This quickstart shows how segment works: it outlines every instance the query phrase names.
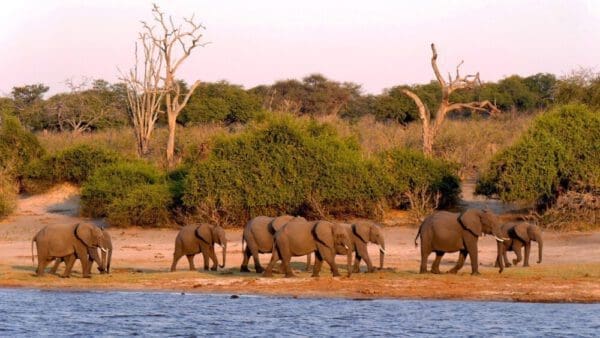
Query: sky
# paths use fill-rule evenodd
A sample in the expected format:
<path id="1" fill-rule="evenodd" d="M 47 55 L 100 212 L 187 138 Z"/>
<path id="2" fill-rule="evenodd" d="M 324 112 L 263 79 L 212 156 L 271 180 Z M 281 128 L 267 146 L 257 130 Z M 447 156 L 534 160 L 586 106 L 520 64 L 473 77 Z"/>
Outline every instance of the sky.
<path id="1" fill-rule="evenodd" d="M 431 54 L 430 43 L 435 43 L 439 54 L 438 63 L 443 74 L 453 71 L 463 59 L 462 74 L 480 72 L 482 81 L 496 81 L 513 73 L 525 76 L 545 71 L 561 76 L 582 67 L 600 71 L 600 0 L 556 0 L 534 1 L 527 0 L 479 1 L 310 0 L 294 1 L 268 0 L 179 1 L 105 0 L 4 1 L 0 13 L 0 96 L 9 96 L 12 87 L 41 82 L 51 87 L 50 94 L 67 90 L 65 80 L 104 79 L 110 82 L 118 82 L 119 70 L 128 70 L 134 63 L 134 44 L 141 27 L 140 20 L 151 20 L 151 6 L 154 1 L 177 22 L 192 15 L 206 27 L 203 39 L 209 45 L 195 50 L 176 75 L 188 82 L 225 80 L 248 88 L 290 78 L 301 78 L 312 73 L 320 73 L 336 81 L 349 81 L 361 84 L 364 92 L 376 94 L 387 88 L 400 84 L 425 83 L 434 78 L 430 63 Z"/>

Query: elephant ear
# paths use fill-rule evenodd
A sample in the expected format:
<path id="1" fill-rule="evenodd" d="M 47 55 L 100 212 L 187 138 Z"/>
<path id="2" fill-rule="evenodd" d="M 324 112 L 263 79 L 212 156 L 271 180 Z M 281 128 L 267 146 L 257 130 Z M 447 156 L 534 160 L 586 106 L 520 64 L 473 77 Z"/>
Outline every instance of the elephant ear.
<path id="1" fill-rule="evenodd" d="M 313 230 L 313 234 L 318 242 L 320 242 L 326 246 L 330 248 L 334 248 L 334 233 L 333 224 L 329 222 L 325 221 L 319 221 L 314 225 Z"/>
<path id="2" fill-rule="evenodd" d="M 462 213 L 458 218 L 458 220 L 463 227 L 473 233 L 477 237 L 481 236 L 482 232 L 482 226 L 481 222 L 480 211 L 476 209 L 469 209 Z"/>
<path id="3" fill-rule="evenodd" d="M 196 237 L 202 241 L 208 244 L 212 243 L 212 226 L 204 223 L 197 226 L 194 232 Z"/>
<path id="4" fill-rule="evenodd" d="M 87 247 L 91 247 L 95 246 L 94 243 L 93 229 L 91 225 L 89 224 L 84 224 L 79 223 L 75 227 L 74 231 L 75 237 L 84 243 Z"/>
<path id="5" fill-rule="evenodd" d="M 360 223 L 354 223 L 356 224 L 352 224 L 352 229 L 353 233 L 365 243 L 369 241 L 370 237 L 371 227 L 368 225 Z"/>
<path id="6" fill-rule="evenodd" d="M 529 242 L 531 239 L 528 232 L 528 228 L 529 228 L 528 224 L 524 223 L 520 223 L 514 226 L 514 231 L 517 237 L 524 242 Z"/>

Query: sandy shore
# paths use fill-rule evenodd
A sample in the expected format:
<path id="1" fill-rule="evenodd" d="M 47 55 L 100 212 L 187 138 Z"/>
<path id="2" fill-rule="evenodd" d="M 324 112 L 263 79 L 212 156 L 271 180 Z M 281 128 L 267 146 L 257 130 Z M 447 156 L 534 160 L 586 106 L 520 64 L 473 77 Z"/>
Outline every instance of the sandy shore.
<path id="1" fill-rule="evenodd" d="M 80 278 L 80 264 L 76 263 L 73 276 L 67 280 L 51 275 L 34 278 L 31 257 L 31 239 L 38 230 L 47 224 L 83 221 L 75 215 L 78 202 L 77 189 L 66 186 L 45 194 L 22 199 L 15 214 L 0 223 L 0 287 L 23 287 L 65 289 L 147 290 L 169 290 L 181 292 L 218 292 L 236 294 L 259 294 L 301 297 L 325 297 L 488 300 L 540 302 L 600 302 L 600 232 L 584 233 L 545 233 L 544 259 L 542 264 L 537 264 L 537 245 L 532 250 L 532 267 L 510 267 L 501 274 L 492 265 L 495 258 L 495 243 L 492 237 L 480 238 L 480 276 L 471 276 L 469 263 L 456 275 L 418 275 L 419 251 L 413 244 L 416 228 L 407 226 L 385 228 L 387 254 L 384 270 L 369 274 L 363 273 L 333 278 L 325 264 L 320 278 L 311 278 L 304 270 L 304 258 L 298 257 L 293 265 L 299 277 L 287 279 L 278 274 L 273 278 L 264 278 L 254 273 L 240 273 L 241 253 L 241 230 L 228 230 L 229 245 L 226 268 L 215 272 L 188 271 L 187 260 L 179 260 L 177 273 L 168 272 L 171 263 L 173 247 L 177 229 L 109 229 L 115 249 L 111 275 L 94 274 L 91 279 Z M 448 270 L 456 261 L 458 253 L 444 255 L 442 270 Z M 377 258 L 377 248 L 373 246 L 369 249 L 372 257 Z M 344 257 L 338 255 L 337 262 L 343 270 Z M 197 267 L 203 266 L 200 254 L 195 261 Z M 267 263 L 270 255 L 261 255 L 261 262 Z"/>

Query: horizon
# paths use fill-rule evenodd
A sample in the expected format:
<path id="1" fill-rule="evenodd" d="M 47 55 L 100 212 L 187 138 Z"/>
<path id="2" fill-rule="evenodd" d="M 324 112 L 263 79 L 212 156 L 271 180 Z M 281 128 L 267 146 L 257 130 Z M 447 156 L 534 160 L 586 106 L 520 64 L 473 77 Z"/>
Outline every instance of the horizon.
<path id="1" fill-rule="evenodd" d="M 538 73 L 550 73 L 560 77 L 580 68 L 599 69 L 600 45 L 597 33 L 600 29 L 600 3 L 592 0 L 570 1 L 494 1 L 483 4 L 475 1 L 456 1 L 442 5 L 434 2 L 415 4 L 378 1 L 367 6 L 358 1 L 321 3 L 311 0 L 300 4 L 265 1 L 250 5 L 237 1 L 217 4 L 204 1 L 154 1 L 177 22 L 194 13 L 197 20 L 206 26 L 204 41 L 211 41 L 207 47 L 195 49 L 179 71 L 178 77 L 190 83 L 197 79 L 206 82 L 226 81 L 247 88 L 287 79 L 299 79 L 317 72 L 334 81 L 358 83 L 366 94 L 377 94 L 388 88 L 402 84 L 427 83 L 435 78 L 430 63 L 431 56 L 430 43 L 435 43 L 439 53 L 438 62 L 442 73 L 453 72 L 457 64 L 464 59 L 461 74 L 480 73 L 483 82 L 494 82 L 511 75 L 529 76 Z M 127 70 L 133 65 L 133 46 L 141 27 L 140 20 L 151 20 L 151 0 L 123 3 L 113 0 L 90 4 L 80 0 L 65 0 L 50 3 L 35 1 L 8 4 L 1 16 L 4 28 L 0 34 L 0 42 L 10 53 L 0 55 L 0 96 L 9 96 L 13 87 L 41 83 L 51 87 L 47 96 L 66 91 L 65 79 L 103 79 L 111 83 L 118 82 L 118 69 Z"/>

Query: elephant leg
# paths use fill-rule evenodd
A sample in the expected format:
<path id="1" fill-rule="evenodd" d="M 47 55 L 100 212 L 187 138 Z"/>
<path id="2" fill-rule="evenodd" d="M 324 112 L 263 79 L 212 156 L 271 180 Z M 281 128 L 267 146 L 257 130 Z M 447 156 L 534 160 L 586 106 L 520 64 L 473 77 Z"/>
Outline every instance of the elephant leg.
<path id="1" fill-rule="evenodd" d="M 215 252 L 214 245 L 213 245 L 209 247 L 209 256 L 212 261 L 211 271 L 217 271 L 218 261 L 217 257 Z"/>
<path id="2" fill-rule="evenodd" d="M 54 263 L 51 269 L 50 268 L 50 273 L 55 275 L 58 268 L 58 267 L 63 260 L 64 259 L 58 258 L 54 260 Z"/>
<path id="3" fill-rule="evenodd" d="M 186 255 L 187 260 L 188 260 L 189 269 L 190 271 L 194 271 L 197 269 L 195 268 L 194 259 L 195 255 L 191 254 L 190 255 Z"/>
<path id="4" fill-rule="evenodd" d="M 436 256 L 434 261 L 432 265 L 431 272 L 435 274 L 440 274 L 439 266 L 442 258 L 445 253 L 445 252 L 440 251 L 436 251 Z"/>
<path id="5" fill-rule="evenodd" d="M 313 272 L 311 277 L 319 277 L 320 271 L 322 267 L 323 260 L 321 255 L 318 251 L 316 252 L 315 253 L 315 263 L 313 267 Z"/>
<path id="6" fill-rule="evenodd" d="M 47 257 L 43 256 L 38 253 L 38 265 L 37 270 L 36 272 L 37 276 L 43 276 L 45 272 L 46 267 L 49 263 L 50 262 Z"/>
<path id="7" fill-rule="evenodd" d="M 424 274 L 422 273 L 427 273 L 427 266 L 428 258 L 431 253 L 431 249 L 425 247 L 424 243 L 422 241 L 421 246 L 421 257 L 420 272 L 418 273 Z"/>
<path id="8" fill-rule="evenodd" d="M 311 261 L 311 255 L 313 254 L 309 253 L 307 256 L 305 271 L 310 271 Z"/>
<path id="9" fill-rule="evenodd" d="M 510 267 L 511 265 L 508 258 L 507 253 L 508 249 L 505 248 L 504 252 L 503 250 L 503 257 L 505 265 L 505 267 Z"/>
<path id="10" fill-rule="evenodd" d="M 524 256 L 524 262 L 523 266 L 526 267 L 530 266 L 529 265 L 529 259 L 531 246 L 531 242 L 527 242 L 525 243 Z"/>
<path id="11" fill-rule="evenodd" d="M 75 255 L 70 255 L 64 258 L 66 266 L 64 273 L 60 276 L 63 278 L 69 278 L 70 276 L 71 270 L 76 260 Z M 82 265 L 83 267 L 83 262 Z M 87 264 L 86 267 L 87 269 Z"/>
<path id="12" fill-rule="evenodd" d="M 248 246 L 249 245 L 247 245 L 243 253 L 243 261 L 240 267 L 240 272 L 250 272 L 249 268 L 248 270 L 248 265 L 250 257 L 252 254 Z M 256 266 L 256 260 L 255 262 L 255 268 Z"/>
<path id="13" fill-rule="evenodd" d="M 464 265 L 465 260 L 468 253 L 466 250 L 461 250 L 459 253 L 459 258 L 456 264 L 452 269 L 447 272 L 450 273 L 456 274 Z"/>
<path id="14" fill-rule="evenodd" d="M 204 249 L 203 247 L 202 251 L 203 261 L 203 267 L 204 271 L 209 271 L 209 259 L 208 248 Z"/>
<path id="15" fill-rule="evenodd" d="M 370 259 L 367 248 L 367 245 L 361 245 L 356 248 L 359 253 L 360 253 L 359 257 L 361 257 L 365 262 L 367 266 L 367 272 L 374 272 L 375 270 Z"/>
<path id="16" fill-rule="evenodd" d="M 272 277 L 272 271 L 274 266 L 279 259 L 279 254 L 278 250 L 275 245 L 272 251 L 272 255 L 268 265 L 267 266 L 263 273 L 263 276 L 266 277 Z"/>
<path id="17" fill-rule="evenodd" d="M 335 253 L 331 248 L 318 244 L 317 246 L 321 254 L 323 260 L 327 262 L 330 267 L 333 276 L 335 277 L 340 276 L 337 266 L 335 263 Z"/>
<path id="18" fill-rule="evenodd" d="M 471 272 L 472 275 L 478 275 L 480 274 L 478 270 L 478 252 L 477 239 L 476 237 L 473 241 L 465 240 L 466 251 L 470 258 L 472 271 Z"/>
<path id="19" fill-rule="evenodd" d="M 262 273 L 264 270 L 260 262 L 259 255 L 259 251 L 255 244 L 248 244 L 248 247 L 252 256 L 254 262 L 255 270 L 258 273 Z"/>
<path id="20" fill-rule="evenodd" d="M 182 253 L 176 250 L 173 255 L 173 259 L 172 264 L 170 270 L 172 272 L 176 271 L 176 267 L 177 263 L 182 256 Z M 192 262 L 193 264 L 193 259 Z"/>
<path id="21" fill-rule="evenodd" d="M 357 250 L 356 252 L 355 250 L 355 257 L 353 265 L 353 273 L 359 273 L 360 271 L 360 265 L 361 257 Z"/>
<path id="22" fill-rule="evenodd" d="M 522 257 L 521 246 L 516 246 L 513 248 L 516 255 L 516 259 L 513 259 L 513 263 L 515 266 L 520 262 L 521 262 L 523 258 Z"/>

